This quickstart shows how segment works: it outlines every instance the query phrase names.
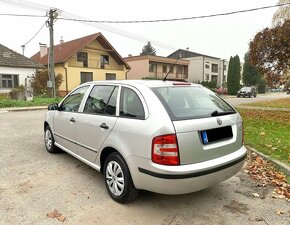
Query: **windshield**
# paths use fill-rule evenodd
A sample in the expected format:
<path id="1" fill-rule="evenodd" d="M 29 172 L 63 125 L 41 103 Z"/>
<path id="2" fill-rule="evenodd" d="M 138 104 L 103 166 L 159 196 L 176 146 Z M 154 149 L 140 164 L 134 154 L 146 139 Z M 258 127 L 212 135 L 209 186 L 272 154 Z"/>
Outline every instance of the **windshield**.
<path id="1" fill-rule="evenodd" d="M 243 91 L 251 91 L 251 88 L 249 87 L 244 87 L 240 90 Z"/>
<path id="2" fill-rule="evenodd" d="M 211 117 L 213 114 L 222 115 L 233 113 L 235 113 L 234 109 L 230 106 L 223 100 L 214 93 L 206 88 L 198 86 L 174 86 L 172 87 L 158 87 L 152 88 L 153 92 L 155 93 L 162 103 L 167 111 L 172 120 L 181 120 L 198 118 Z"/>

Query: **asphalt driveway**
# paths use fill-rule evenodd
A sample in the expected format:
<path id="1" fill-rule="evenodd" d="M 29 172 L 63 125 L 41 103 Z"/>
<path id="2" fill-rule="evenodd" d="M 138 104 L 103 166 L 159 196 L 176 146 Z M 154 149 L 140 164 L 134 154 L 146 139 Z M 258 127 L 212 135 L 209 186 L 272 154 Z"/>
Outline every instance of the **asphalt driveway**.
<path id="1" fill-rule="evenodd" d="M 47 153 L 43 144 L 43 121 L 45 110 L 0 113 L 0 161 L 1 165 L 0 176 L 0 224 L 64 224 L 172 224 L 221 224 L 226 225 L 239 224 L 276 225 L 289 224 L 290 209 L 289 204 L 285 199 L 275 199 L 271 197 L 272 189 L 261 187 L 251 180 L 243 170 L 234 177 L 209 189 L 186 195 L 172 196 L 163 195 L 142 191 L 137 200 L 131 204 L 122 205 L 115 202 L 108 195 L 104 184 L 102 175 L 76 159 L 65 153 L 53 155 Z M 62 216 L 63 222 L 47 214 L 53 211 L 55 208 Z M 255 192 L 260 197 L 254 197 Z"/>

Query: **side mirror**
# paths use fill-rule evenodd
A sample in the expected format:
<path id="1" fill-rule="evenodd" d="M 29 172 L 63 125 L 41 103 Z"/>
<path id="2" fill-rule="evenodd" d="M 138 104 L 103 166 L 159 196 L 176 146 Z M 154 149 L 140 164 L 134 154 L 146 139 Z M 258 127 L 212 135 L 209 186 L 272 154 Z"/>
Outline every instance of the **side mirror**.
<path id="1" fill-rule="evenodd" d="M 52 103 L 54 104 L 50 104 L 48 107 L 48 109 L 49 111 L 58 110 L 58 104 L 57 103 Z"/>

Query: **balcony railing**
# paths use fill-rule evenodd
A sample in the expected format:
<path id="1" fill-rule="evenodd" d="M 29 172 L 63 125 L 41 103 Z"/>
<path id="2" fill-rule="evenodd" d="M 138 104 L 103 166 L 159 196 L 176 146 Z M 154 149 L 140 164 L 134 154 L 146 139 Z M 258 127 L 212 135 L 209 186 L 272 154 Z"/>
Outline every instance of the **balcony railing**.
<path id="1" fill-rule="evenodd" d="M 123 70 L 123 65 L 120 65 L 114 62 L 110 62 L 109 64 L 106 64 L 99 60 L 95 60 L 91 59 L 88 60 L 83 62 L 77 61 L 77 59 L 75 58 L 71 58 L 68 62 L 68 66 L 71 67 L 89 68 L 94 69 L 100 69 L 117 70 Z"/>
<path id="2" fill-rule="evenodd" d="M 172 79 L 187 79 L 188 77 L 188 75 L 187 74 L 179 73 L 178 74 L 174 73 L 169 73 L 170 74 L 166 77 L 169 79 L 171 78 Z M 167 74 L 168 73 L 159 72 L 149 72 L 149 77 L 164 78 Z"/>

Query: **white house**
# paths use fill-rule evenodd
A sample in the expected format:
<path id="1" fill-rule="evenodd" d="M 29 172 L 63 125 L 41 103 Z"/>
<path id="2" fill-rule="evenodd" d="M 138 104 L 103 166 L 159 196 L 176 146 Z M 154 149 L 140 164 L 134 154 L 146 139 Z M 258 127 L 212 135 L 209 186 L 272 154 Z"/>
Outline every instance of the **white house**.
<path id="1" fill-rule="evenodd" d="M 186 50 L 179 49 L 173 53 L 168 56 L 170 58 L 180 58 L 185 59 L 190 61 L 190 63 L 188 69 L 188 81 L 191 82 L 214 81 L 213 80 L 217 81 L 217 86 L 221 86 L 223 83 L 227 81 L 228 63 L 226 60 L 215 57 L 209 56 L 194 52 L 189 51 L 188 49 Z"/>
<path id="2" fill-rule="evenodd" d="M 10 90 L 21 85 L 29 85 L 29 78 L 34 75 L 37 69 L 43 68 L 43 65 L 39 64 L 24 56 L 0 44 L 0 93 L 12 91 Z"/>

